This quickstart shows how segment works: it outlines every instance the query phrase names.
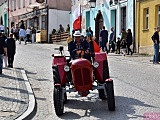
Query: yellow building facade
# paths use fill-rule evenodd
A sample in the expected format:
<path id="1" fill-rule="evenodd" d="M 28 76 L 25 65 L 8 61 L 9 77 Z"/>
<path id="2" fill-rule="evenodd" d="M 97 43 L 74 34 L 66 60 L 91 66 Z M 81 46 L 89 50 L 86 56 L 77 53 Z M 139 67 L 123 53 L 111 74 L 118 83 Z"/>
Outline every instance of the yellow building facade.
<path id="1" fill-rule="evenodd" d="M 136 37 L 136 42 L 137 50 L 139 53 L 152 54 L 153 54 L 153 43 L 151 39 L 151 37 L 155 31 L 155 28 L 158 26 L 160 26 L 160 0 L 137 0 L 136 5 Z"/>

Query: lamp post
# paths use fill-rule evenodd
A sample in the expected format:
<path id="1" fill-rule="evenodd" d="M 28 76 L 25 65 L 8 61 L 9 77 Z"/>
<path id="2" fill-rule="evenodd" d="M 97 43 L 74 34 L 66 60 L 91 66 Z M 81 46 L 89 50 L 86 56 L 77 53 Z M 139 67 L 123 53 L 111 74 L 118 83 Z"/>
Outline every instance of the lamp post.
<path id="1" fill-rule="evenodd" d="M 96 0 L 89 0 L 90 6 L 90 8 L 95 8 L 96 6 Z"/>

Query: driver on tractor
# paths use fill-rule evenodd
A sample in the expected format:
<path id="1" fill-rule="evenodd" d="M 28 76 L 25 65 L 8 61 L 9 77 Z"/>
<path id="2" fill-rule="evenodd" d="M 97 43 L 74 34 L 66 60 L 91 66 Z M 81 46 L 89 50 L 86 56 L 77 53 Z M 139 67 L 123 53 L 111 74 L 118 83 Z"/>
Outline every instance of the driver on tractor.
<path id="1" fill-rule="evenodd" d="M 85 40 L 87 39 L 80 37 L 82 36 L 80 32 L 81 31 L 75 31 L 74 35 L 73 33 L 74 38 L 68 45 L 68 49 L 70 53 L 71 60 L 73 60 L 79 58 L 83 58 L 87 59 L 91 62 L 90 50 L 89 43 Z"/>

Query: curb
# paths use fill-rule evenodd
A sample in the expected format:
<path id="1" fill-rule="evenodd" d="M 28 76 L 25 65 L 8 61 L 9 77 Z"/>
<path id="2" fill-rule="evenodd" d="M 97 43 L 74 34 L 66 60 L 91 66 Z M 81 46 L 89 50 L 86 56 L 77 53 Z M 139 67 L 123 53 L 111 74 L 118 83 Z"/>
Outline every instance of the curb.
<path id="1" fill-rule="evenodd" d="M 37 106 L 35 97 L 32 89 L 29 81 L 26 75 L 26 74 L 25 70 L 21 70 L 22 75 L 24 80 L 25 80 L 25 84 L 28 92 L 29 94 L 28 93 L 29 97 L 29 104 L 27 109 L 22 115 L 15 119 L 16 120 L 31 120 L 31 117 L 32 119 L 35 114 L 37 110 Z"/>

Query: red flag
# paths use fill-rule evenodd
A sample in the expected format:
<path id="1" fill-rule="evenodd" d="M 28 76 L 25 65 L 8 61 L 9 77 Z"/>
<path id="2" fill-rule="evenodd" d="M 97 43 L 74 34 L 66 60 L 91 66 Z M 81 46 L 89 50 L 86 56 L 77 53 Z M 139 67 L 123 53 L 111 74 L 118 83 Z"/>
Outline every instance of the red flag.
<path id="1" fill-rule="evenodd" d="M 79 29 L 81 29 L 81 17 L 82 19 L 81 12 L 81 6 L 80 5 L 74 10 L 73 17 L 73 22 L 74 20 L 73 24 L 73 28 L 74 30 Z"/>

